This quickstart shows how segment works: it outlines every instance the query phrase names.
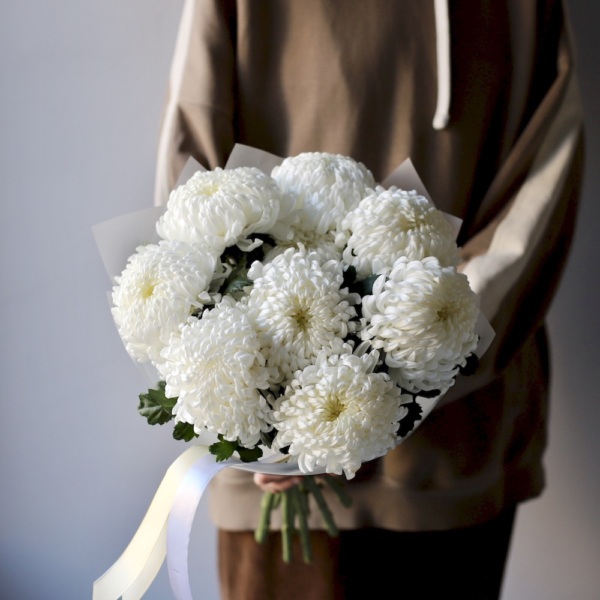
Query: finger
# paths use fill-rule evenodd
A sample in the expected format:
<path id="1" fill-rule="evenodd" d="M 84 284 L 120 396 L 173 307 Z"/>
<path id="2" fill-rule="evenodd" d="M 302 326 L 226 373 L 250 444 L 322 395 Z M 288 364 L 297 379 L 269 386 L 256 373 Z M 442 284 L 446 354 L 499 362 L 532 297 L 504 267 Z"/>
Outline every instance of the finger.
<path id="1" fill-rule="evenodd" d="M 300 477 L 294 476 L 288 476 L 272 475 L 260 473 L 256 473 L 254 476 L 254 482 L 261 490 L 272 493 L 277 493 L 285 491 L 300 483 Z"/>

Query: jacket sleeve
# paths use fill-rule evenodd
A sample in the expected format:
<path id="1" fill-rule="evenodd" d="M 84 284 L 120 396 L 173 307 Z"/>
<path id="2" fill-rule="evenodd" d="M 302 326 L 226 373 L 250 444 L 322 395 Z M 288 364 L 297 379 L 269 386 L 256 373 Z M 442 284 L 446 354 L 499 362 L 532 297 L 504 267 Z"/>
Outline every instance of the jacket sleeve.
<path id="1" fill-rule="evenodd" d="M 229 0 L 186 0 L 182 13 L 170 73 L 166 102 L 162 117 L 159 140 L 155 185 L 155 205 L 165 204 L 188 158 L 192 156 L 209 169 L 221 166 L 233 147 L 234 133 L 233 117 L 235 76 L 235 26 L 233 9 Z"/>
<path id="2" fill-rule="evenodd" d="M 583 159 L 582 115 L 577 82 L 573 67 L 573 56 L 566 28 L 563 28 L 557 55 L 557 75 L 493 182 L 482 204 L 483 211 L 495 205 L 495 216 L 462 246 L 463 270 L 480 299 L 481 310 L 493 326 L 496 335 L 476 374 L 469 377 L 460 377 L 439 405 L 444 404 L 483 387 L 500 374 L 526 341 L 540 329 L 566 261 L 574 231 Z"/>

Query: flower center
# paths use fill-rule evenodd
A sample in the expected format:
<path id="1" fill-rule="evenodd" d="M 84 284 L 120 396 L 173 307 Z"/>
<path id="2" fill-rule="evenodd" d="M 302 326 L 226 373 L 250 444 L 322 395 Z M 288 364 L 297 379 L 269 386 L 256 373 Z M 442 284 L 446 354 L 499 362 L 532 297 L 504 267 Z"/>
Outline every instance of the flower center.
<path id="1" fill-rule="evenodd" d="M 446 304 L 439 308 L 437 312 L 437 317 L 438 321 L 445 322 L 447 322 L 451 317 L 453 312 L 451 307 Z"/>
<path id="2" fill-rule="evenodd" d="M 311 316 L 309 307 L 302 302 L 297 300 L 296 305 L 292 309 L 289 314 L 290 317 L 294 322 L 298 330 L 302 332 L 305 332 L 309 330 L 311 323 Z"/>
<path id="3" fill-rule="evenodd" d="M 218 183 L 214 182 L 204 184 L 199 190 L 199 193 L 203 195 L 210 196 L 214 194 L 219 191 L 219 187 Z"/>
<path id="4" fill-rule="evenodd" d="M 325 420 L 331 422 L 337 420 L 338 418 L 346 408 L 342 398 L 337 394 L 335 394 L 328 397 L 325 407 Z"/>
<path id="5" fill-rule="evenodd" d="M 400 213 L 396 219 L 396 227 L 399 231 L 404 232 L 418 230 L 428 223 L 425 215 L 415 214 L 416 213 L 408 214 Z"/>
<path id="6" fill-rule="evenodd" d="M 149 280 L 145 280 L 140 286 L 140 295 L 143 300 L 148 300 L 153 294 L 156 287 L 156 282 Z"/>

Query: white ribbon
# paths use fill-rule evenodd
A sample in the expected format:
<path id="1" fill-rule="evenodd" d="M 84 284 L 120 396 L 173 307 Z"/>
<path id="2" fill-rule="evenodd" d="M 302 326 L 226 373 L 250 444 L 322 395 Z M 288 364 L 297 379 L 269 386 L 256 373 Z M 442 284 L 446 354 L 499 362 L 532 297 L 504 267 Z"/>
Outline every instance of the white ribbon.
<path id="1" fill-rule="evenodd" d="M 224 468 L 231 467 L 249 471 L 285 475 L 302 475 L 295 463 L 288 463 L 286 457 L 278 453 L 271 454 L 257 462 L 244 463 L 234 458 L 219 463 L 208 451 L 208 447 L 197 445 L 186 450 L 172 464 L 167 471 L 138 530 L 121 556 L 93 585 L 93 600 L 139 600 L 152 584 L 166 557 L 170 584 L 176 600 L 192 600 L 188 571 L 188 550 L 193 520 L 199 503 L 212 478 Z M 314 473 L 324 472 L 320 469 Z"/>
<path id="2" fill-rule="evenodd" d="M 167 561 L 169 580 L 176 600 L 193 600 L 189 582 L 188 565 L 188 555 L 189 541 L 194 517 L 201 498 L 212 478 L 230 462 L 217 463 L 213 455 L 207 454 L 196 461 L 185 476 L 181 484 L 168 518 L 167 535 Z"/>
<path id="3" fill-rule="evenodd" d="M 121 556 L 93 585 L 93 600 L 139 600 L 151 585 L 164 561 L 169 545 L 169 577 L 177 600 L 192 599 L 188 581 L 187 559 L 189 540 L 193 519 L 198 503 L 213 476 L 222 469 L 236 463 L 228 461 L 217 463 L 206 446 L 193 446 L 180 455 L 168 469 L 138 530 Z"/>

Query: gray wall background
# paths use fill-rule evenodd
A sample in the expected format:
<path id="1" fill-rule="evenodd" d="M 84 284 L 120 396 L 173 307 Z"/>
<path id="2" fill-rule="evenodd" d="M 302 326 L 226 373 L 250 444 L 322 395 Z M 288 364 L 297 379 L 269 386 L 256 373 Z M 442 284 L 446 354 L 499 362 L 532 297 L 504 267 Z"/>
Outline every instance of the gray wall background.
<path id="1" fill-rule="evenodd" d="M 143 0 L 61 0 L 56 2 L 4 0 L 0 5 L 0 193 L 2 212 L 0 243 L 0 382 L 2 386 L 0 424 L 0 598 L 15 600 L 78 600 L 91 597 L 91 583 L 115 561 L 136 530 L 165 471 L 184 446 L 170 439 L 170 431 L 148 427 L 136 412 L 137 396 L 146 382 L 126 355 L 110 316 L 105 294 L 109 284 L 90 232 L 93 224 L 151 204 L 157 130 L 182 0 L 151 3 Z M 520 510 L 508 569 L 504 599 L 597 600 L 600 596 L 600 518 L 600 476 L 597 464 L 600 448 L 597 382 L 600 332 L 597 239 L 600 138 L 597 23 L 600 18 L 600 4 L 589 0 L 571 0 L 570 4 L 579 55 L 582 88 L 587 117 L 587 172 L 579 228 L 568 270 L 550 316 L 554 363 L 554 387 L 550 447 L 547 455 L 548 487 L 542 498 L 528 503 Z M 217 599 L 213 532 L 203 503 L 197 513 L 191 550 L 191 569 L 196 598 Z M 171 597 L 164 568 L 146 597 L 151 600 Z"/>

